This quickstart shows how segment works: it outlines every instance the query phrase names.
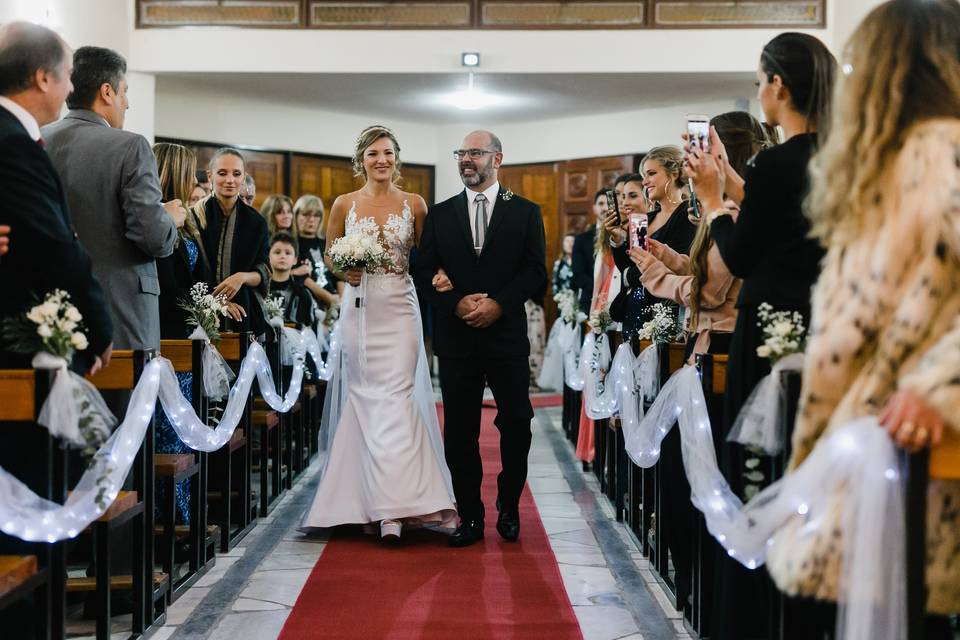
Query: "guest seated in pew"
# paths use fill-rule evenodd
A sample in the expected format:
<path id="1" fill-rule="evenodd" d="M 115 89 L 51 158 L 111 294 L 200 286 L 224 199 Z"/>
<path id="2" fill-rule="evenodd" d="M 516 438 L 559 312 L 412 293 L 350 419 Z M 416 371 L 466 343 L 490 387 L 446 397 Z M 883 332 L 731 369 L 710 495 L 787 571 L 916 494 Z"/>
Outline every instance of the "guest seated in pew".
<path id="1" fill-rule="evenodd" d="M 312 325 L 314 319 L 312 296 L 304 284 L 293 277 L 292 272 L 297 262 L 298 248 L 295 239 L 288 233 L 281 231 L 274 234 L 271 240 L 269 257 L 271 270 L 270 297 L 281 299 L 284 312 L 284 321 L 304 326 Z"/>
<path id="2" fill-rule="evenodd" d="M 802 389 L 789 468 L 796 469 L 827 434 L 860 416 L 877 415 L 899 447 L 912 451 L 938 444 L 945 430 L 960 431 L 960 157 L 960 4 L 952 0 L 921 2 L 894 0 L 874 9 L 851 37 L 826 141 L 813 163 L 809 211 L 815 236 L 828 250 L 814 291 L 811 329 L 805 357 Z M 840 493 L 834 509 L 815 529 L 797 515 L 778 532 L 766 559 L 769 572 L 784 593 L 836 602 L 845 545 L 840 518 L 853 496 Z M 947 617 L 960 609 L 960 481 L 931 481 L 928 494 L 926 567 L 927 601 L 926 640 L 953 639 Z"/>
<path id="3" fill-rule="evenodd" d="M 268 293 L 269 285 L 269 236 L 266 222 L 258 212 L 238 197 L 245 173 L 244 159 L 238 150 L 222 147 L 211 158 L 209 168 L 214 187 L 213 196 L 199 203 L 195 210 L 200 226 L 204 246 L 210 261 L 214 294 L 222 294 L 244 309 L 244 317 L 240 320 L 232 319 L 227 322 L 229 329 L 235 331 L 251 331 L 256 335 L 264 334 L 266 326 L 260 298 Z"/>
<path id="4" fill-rule="evenodd" d="M 113 327 L 103 290 L 94 275 L 90 257 L 73 232 L 66 194 L 60 179 L 43 146 L 39 128 L 57 119 L 66 97 L 71 91 L 72 52 L 62 39 L 47 28 L 23 22 L 13 22 L 0 27 L 0 181 L 4 186 L 4 196 L 0 201 L 0 225 L 8 226 L 11 237 L 0 266 L 0 318 L 15 318 L 33 306 L 35 296 L 43 296 L 58 288 L 66 291 L 84 318 L 90 347 L 76 355 L 74 366 L 83 372 L 93 372 L 110 361 Z M 31 357 L 1 348 L 0 367 L 30 367 Z"/>

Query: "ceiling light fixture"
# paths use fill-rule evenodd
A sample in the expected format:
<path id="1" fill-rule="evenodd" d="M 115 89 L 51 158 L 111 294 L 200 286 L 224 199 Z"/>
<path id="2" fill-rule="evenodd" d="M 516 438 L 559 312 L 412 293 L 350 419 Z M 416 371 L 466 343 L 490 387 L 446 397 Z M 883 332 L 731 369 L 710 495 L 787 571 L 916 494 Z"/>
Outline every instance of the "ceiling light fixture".
<path id="1" fill-rule="evenodd" d="M 468 77 L 468 83 L 466 89 L 453 92 L 442 97 L 442 102 L 447 105 L 456 107 L 465 110 L 476 110 L 494 106 L 498 106 L 509 102 L 509 99 L 504 96 L 483 92 L 475 83 L 474 73 L 471 72 Z"/>
<path id="2" fill-rule="evenodd" d="M 461 54 L 461 62 L 462 66 L 467 67 L 478 67 L 480 64 L 480 54 L 476 52 L 465 52 Z"/>

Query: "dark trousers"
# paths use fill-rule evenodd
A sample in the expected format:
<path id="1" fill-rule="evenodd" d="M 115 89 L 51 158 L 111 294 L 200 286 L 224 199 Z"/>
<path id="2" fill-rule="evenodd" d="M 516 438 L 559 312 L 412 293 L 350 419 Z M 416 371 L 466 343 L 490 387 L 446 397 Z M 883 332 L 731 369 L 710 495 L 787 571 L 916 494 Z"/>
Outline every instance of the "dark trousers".
<path id="1" fill-rule="evenodd" d="M 482 401 L 485 385 L 489 385 L 497 405 L 495 424 L 500 433 L 501 472 L 498 476 L 498 493 L 504 510 L 516 510 L 526 480 L 528 454 L 531 442 L 531 422 L 533 412 L 528 393 L 529 367 L 527 357 L 501 358 L 441 358 L 439 376 L 444 404 L 444 441 L 446 461 L 451 472 L 459 515 L 465 521 L 483 518 L 484 510 L 481 498 L 482 466 L 479 444 Z"/>

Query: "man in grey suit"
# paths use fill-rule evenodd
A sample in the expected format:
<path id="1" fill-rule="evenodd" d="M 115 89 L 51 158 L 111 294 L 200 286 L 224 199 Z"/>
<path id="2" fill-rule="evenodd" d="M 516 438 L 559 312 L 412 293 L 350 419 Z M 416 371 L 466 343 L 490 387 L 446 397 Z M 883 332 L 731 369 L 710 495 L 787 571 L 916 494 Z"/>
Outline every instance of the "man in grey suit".
<path id="1" fill-rule="evenodd" d="M 147 140 L 140 135 L 122 130 L 127 104 L 126 60 L 116 52 L 98 47 L 82 47 L 75 52 L 72 76 L 74 90 L 67 100 L 69 112 L 63 119 L 41 129 L 49 155 L 63 182 L 78 237 L 91 256 L 95 274 L 106 292 L 114 327 L 114 347 L 120 349 L 160 349 L 159 299 L 160 290 L 155 258 L 170 256 L 174 250 L 178 228 L 183 225 L 186 213 L 179 200 L 162 204 L 155 157 Z"/>

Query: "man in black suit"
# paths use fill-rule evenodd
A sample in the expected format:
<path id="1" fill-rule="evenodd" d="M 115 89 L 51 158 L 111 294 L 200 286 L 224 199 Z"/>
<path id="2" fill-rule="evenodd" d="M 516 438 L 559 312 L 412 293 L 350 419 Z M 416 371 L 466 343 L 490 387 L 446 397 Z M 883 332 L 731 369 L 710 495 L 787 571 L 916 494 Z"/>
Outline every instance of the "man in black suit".
<path id="1" fill-rule="evenodd" d="M 94 371 L 109 362 L 113 329 L 101 287 L 93 276 L 90 258 L 74 234 L 62 184 L 43 146 L 40 127 L 57 119 L 67 96 L 71 91 L 72 54 L 65 42 L 51 30 L 30 23 L 16 22 L 0 26 L 0 183 L 4 188 L 4 197 L 0 199 L 0 225 L 10 226 L 9 251 L 0 261 L 0 319 L 21 316 L 33 303 L 33 296 L 43 296 L 58 288 L 67 291 L 81 314 L 88 333 L 89 347 L 78 355 L 78 363 L 84 371 Z M 0 350 L 0 366 L 29 366 L 29 358 Z"/>
<path id="2" fill-rule="evenodd" d="M 500 433 L 500 447 L 503 470 L 498 477 L 498 533 L 510 542 L 519 536 L 519 501 L 526 479 L 533 412 L 528 393 L 529 369 L 525 300 L 542 298 L 547 287 L 544 228 L 539 206 L 500 187 L 497 174 L 503 156 L 501 141 L 489 131 L 477 131 L 468 135 L 455 155 L 465 190 L 456 196 L 432 207 L 426 219 L 414 270 L 420 290 L 434 306 L 433 348 L 440 360 L 439 376 L 444 402 L 444 440 L 447 463 L 451 471 L 461 524 L 449 541 L 452 546 L 466 546 L 483 538 L 485 509 L 481 499 L 482 463 L 478 445 L 484 387 L 489 384 L 498 407 L 495 423 Z M 442 267 L 452 283 L 452 289 L 438 293 L 433 286 L 434 275 Z"/>
<path id="3" fill-rule="evenodd" d="M 594 283 L 594 249 L 596 237 L 596 223 L 590 225 L 587 229 L 575 237 L 572 258 L 571 268 L 573 272 L 572 284 L 574 291 L 578 291 L 580 311 L 589 315 Z"/>

